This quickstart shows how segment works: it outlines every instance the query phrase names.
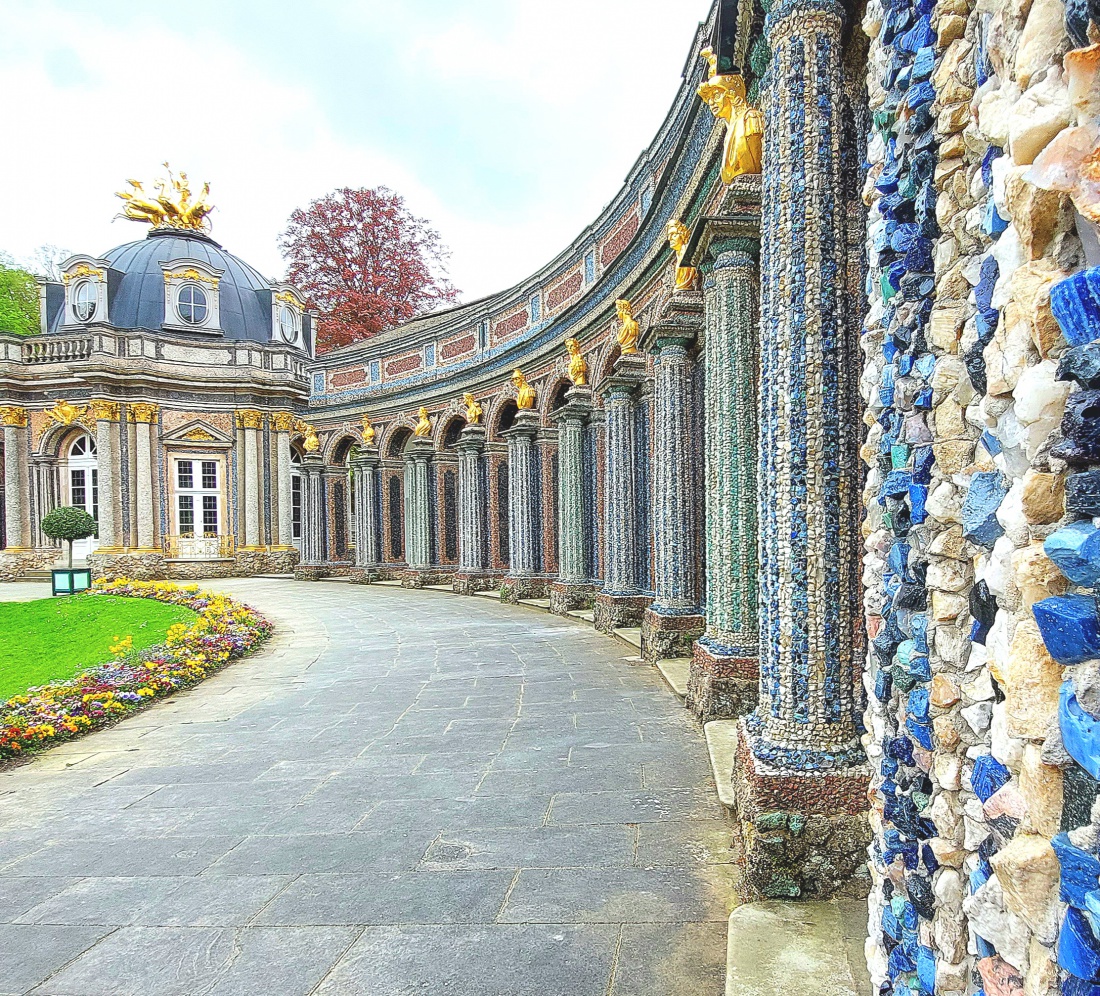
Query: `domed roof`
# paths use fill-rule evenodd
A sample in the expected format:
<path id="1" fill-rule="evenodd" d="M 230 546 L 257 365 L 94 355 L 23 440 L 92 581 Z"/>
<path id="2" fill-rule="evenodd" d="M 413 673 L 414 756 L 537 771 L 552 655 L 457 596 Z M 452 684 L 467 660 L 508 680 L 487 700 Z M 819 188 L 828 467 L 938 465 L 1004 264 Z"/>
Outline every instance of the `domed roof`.
<path id="1" fill-rule="evenodd" d="M 271 337 L 271 283 L 252 267 L 223 249 L 217 242 L 200 232 L 155 229 L 149 232 L 146 238 L 116 247 L 103 256 L 113 270 L 123 274 L 111 297 L 110 320 L 115 327 L 159 330 L 164 322 L 165 306 L 165 283 L 162 263 L 175 260 L 192 259 L 224 271 L 219 283 L 220 327 L 227 338 L 267 342 Z"/>

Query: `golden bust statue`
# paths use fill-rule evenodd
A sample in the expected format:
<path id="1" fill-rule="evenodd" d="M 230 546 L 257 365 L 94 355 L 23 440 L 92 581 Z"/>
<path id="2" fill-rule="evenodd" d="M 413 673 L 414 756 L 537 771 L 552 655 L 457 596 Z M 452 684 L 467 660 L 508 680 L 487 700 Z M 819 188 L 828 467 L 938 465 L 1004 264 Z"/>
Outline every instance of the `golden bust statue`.
<path id="1" fill-rule="evenodd" d="M 466 409 L 466 420 L 469 425 L 479 425 L 483 415 L 483 409 L 472 393 L 466 392 L 463 397 L 463 402 Z"/>
<path id="2" fill-rule="evenodd" d="M 639 326 L 633 315 L 632 306 L 628 300 L 620 299 L 615 302 L 616 309 L 620 325 L 617 340 L 621 348 L 622 355 L 629 355 L 638 353 L 637 345 L 639 337 Z"/>
<path id="3" fill-rule="evenodd" d="M 414 429 L 414 436 L 420 438 L 427 438 L 431 436 L 432 428 L 429 418 L 429 413 L 427 407 L 420 407 L 418 414 L 418 421 Z"/>
<path id="4" fill-rule="evenodd" d="M 574 386 L 585 386 L 587 382 L 587 375 L 588 371 L 587 364 L 580 351 L 580 346 L 576 338 L 569 338 L 564 342 L 569 356 L 568 375 Z"/>
<path id="5" fill-rule="evenodd" d="M 364 414 L 362 418 L 362 425 L 361 436 L 365 445 L 370 446 L 374 445 L 376 436 L 376 432 L 368 415 Z"/>
<path id="6" fill-rule="evenodd" d="M 726 132 L 721 173 L 721 181 L 728 184 L 739 175 L 762 173 L 762 140 L 764 128 L 763 113 L 748 104 L 745 82 L 740 74 L 717 74 L 717 58 L 710 48 L 702 50 L 701 57 L 707 60 L 711 69 L 711 77 L 699 86 L 697 93 L 707 104 L 715 117 L 726 122 Z"/>
<path id="7" fill-rule="evenodd" d="M 305 424 L 301 427 L 305 437 L 303 443 L 303 449 L 308 453 L 316 453 L 320 447 L 320 442 L 316 430 L 312 425 Z"/>
<path id="8" fill-rule="evenodd" d="M 534 388 L 530 386 L 521 370 L 517 369 L 513 372 L 512 381 L 517 390 L 516 405 L 521 410 L 529 410 L 534 408 L 536 399 L 536 392 Z"/>
<path id="9" fill-rule="evenodd" d="M 696 268 L 681 265 L 686 248 L 690 233 L 686 226 L 680 220 L 671 220 L 667 227 L 667 235 L 670 246 L 676 255 L 677 265 L 676 273 L 675 290 L 690 290 L 695 287 L 698 274 Z"/>

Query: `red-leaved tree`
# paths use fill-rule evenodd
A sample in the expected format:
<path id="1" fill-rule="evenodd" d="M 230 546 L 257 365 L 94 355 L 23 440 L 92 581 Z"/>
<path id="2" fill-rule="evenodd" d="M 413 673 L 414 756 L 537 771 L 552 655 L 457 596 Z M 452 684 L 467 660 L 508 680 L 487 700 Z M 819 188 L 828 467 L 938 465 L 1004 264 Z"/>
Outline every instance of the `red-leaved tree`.
<path id="1" fill-rule="evenodd" d="M 343 188 L 312 202 L 306 210 L 295 209 L 279 244 L 289 264 L 288 278 L 306 294 L 322 314 L 317 339 L 319 352 L 362 340 L 456 299 L 459 293 L 446 278 L 445 264 L 450 254 L 428 222 L 411 214 L 401 196 L 384 187 L 356 189 Z"/>

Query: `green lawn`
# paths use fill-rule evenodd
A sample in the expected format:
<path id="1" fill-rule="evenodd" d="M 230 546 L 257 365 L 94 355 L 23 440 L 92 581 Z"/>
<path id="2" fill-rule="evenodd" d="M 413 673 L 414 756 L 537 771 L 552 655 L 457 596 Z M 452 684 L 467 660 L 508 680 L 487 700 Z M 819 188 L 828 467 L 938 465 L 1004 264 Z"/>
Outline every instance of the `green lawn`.
<path id="1" fill-rule="evenodd" d="M 71 676 L 111 658 L 110 648 L 116 637 L 132 636 L 134 649 L 139 650 L 163 641 L 167 629 L 177 622 L 192 623 L 197 615 L 187 608 L 165 604 L 146 598 L 78 595 L 25 602 L 0 602 L 0 702 L 31 687 Z"/>

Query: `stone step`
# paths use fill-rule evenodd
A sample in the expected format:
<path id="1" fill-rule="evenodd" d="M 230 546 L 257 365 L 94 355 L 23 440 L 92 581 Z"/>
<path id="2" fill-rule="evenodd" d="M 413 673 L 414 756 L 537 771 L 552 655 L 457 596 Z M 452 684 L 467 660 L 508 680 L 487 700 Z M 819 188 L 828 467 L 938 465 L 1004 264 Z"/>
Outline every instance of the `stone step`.
<path id="1" fill-rule="evenodd" d="M 550 599 L 546 598 L 547 599 L 522 599 L 518 600 L 518 604 L 520 604 L 545 611 L 549 611 L 551 603 Z"/>
<path id="2" fill-rule="evenodd" d="M 454 589 L 452 584 L 438 584 L 436 585 L 424 585 L 423 588 L 427 590 L 432 590 L 443 591 L 453 593 Z"/>
<path id="3" fill-rule="evenodd" d="M 657 668 L 666 682 L 677 696 L 682 700 L 686 698 L 691 658 L 676 658 L 657 661 Z"/>
<path id="4" fill-rule="evenodd" d="M 736 755 L 738 720 L 732 719 L 722 719 L 709 721 L 703 726 L 714 777 L 720 802 L 729 809 L 735 809 L 736 803 L 732 781 L 732 774 Z"/>
<path id="5" fill-rule="evenodd" d="M 613 629 L 613 634 L 629 646 L 639 650 L 641 649 L 641 627 L 620 627 Z"/>
<path id="6" fill-rule="evenodd" d="M 475 597 L 480 597 L 493 599 L 500 602 L 501 589 L 496 589 L 479 591 L 475 593 Z"/>
<path id="7" fill-rule="evenodd" d="M 725 996 L 771 996 L 775 994 L 811 993 L 815 996 L 859 996 L 871 992 L 871 983 L 863 951 L 867 920 L 867 903 L 855 900 L 797 902 L 766 900 L 739 906 L 729 917 L 727 939 L 727 963 Z"/>
<path id="8" fill-rule="evenodd" d="M 50 570 L 28 570 L 13 580 L 17 582 L 40 583 L 52 583 L 52 575 Z"/>
<path id="9" fill-rule="evenodd" d="M 380 581 L 374 582 L 374 584 L 382 586 L 398 587 L 402 587 L 402 584 L 400 580 L 384 580 Z"/>
<path id="10" fill-rule="evenodd" d="M 590 623 L 594 622 L 594 610 L 572 610 L 567 614 L 571 617 L 579 619 Z"/>
<path id="11" fill-rule="evenodd" d="M 337 583 L 349 583 L 349 578 L 345 576 L 329 576 L 317 579 L 322 582 Z"/>
<path id="12" fill-rule="evenodd" d="M 261 574 L 255 575 L 255 578 L 273 580 L 294 580 L 294 573 L 282 573 L 284 574 L 275 573 L 273 574 Z"/>

